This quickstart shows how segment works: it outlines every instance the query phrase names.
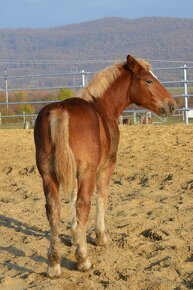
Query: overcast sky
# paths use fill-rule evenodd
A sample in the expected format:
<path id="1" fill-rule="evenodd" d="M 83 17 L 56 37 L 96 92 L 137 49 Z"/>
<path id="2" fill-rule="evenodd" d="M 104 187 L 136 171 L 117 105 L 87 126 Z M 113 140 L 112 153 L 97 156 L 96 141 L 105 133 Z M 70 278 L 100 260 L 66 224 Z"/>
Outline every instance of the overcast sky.
<path id="1" fill-rule="evenodd" d="M 113 16 L 127 18 L 137 18 L 149 16 L 167 16 L 185 18 L 193 18 L 193 0 L 0 0 L 0 28 L 44 28 L 60 26 L 68 24 L 78 23 L 105 17 Z"/>

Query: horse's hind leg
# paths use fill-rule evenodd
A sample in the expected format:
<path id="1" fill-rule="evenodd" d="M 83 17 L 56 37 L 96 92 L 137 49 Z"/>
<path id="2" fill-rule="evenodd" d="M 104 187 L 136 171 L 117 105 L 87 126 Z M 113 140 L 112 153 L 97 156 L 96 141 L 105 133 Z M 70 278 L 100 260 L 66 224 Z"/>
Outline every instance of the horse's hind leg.
<path id="1" fill-rule="evenodd" d="M 88 270 L 90 268 L 91 264 L 88 258 L 87 253 L 86 232 L 86 222 L 90 211 L 91 203 L 91 197 L 94 190 L 95 182 L 95 172 L 93 173 L 91 169 L 90 172 L 85 175 L 81 179 L 80 183 L 79 184 L 78 194 L 76 204 L 77 228 L 76 226 L 76 229 L 75 236 L 77 247 L 75 255 L 77 260 L 79 270 L 84 271 Z"/>
<path id="2" fill-rule="evenodd" d="M 104 220 L 105 216 L 105 212 L 107 205 L 109 190 L 109 185 L 111 176 L 114 169 L 114 164 L 111 165 L 111 166 L 105 169 L 101 172 L 99 174 L 97 180 L 97 189 L 96 208 L 96 220 L 95 225 L 96 241 L 96 245 L 97 245 L 101 246 L 106 244 L 107 242 L 107 238 L 105 232 L 105 225 Z"/>
<path id="3" fill-rule="evenodd" d="M 42 176 L 43 182 L 44 191 L 46 199 L 46 210 L 47 218 L 49 222 L 51 235 L 50 242 L 50 247 L 48 253 L 48 267 L 47 274 L 49 278 L 59 277 L 61 273 L 60 264 L 60 254 L 59 247 L 58 232 L 60 216 L 60 212 L 59 191 L 59 185 L 55 178 L 49 174 L 47 175 Z"/>
<path id="4" fill-rule="evenodd" d="M 75 186 L 74 191 L 73 191 L 71 199 L 72 212 L 72 216 L 71 231 L 71 244 L 75 244 L 76 246 L 76 232 L 77 226 L 76 209 L 77 194 L 78 188 L 77 181 L 76 179 Z"/>

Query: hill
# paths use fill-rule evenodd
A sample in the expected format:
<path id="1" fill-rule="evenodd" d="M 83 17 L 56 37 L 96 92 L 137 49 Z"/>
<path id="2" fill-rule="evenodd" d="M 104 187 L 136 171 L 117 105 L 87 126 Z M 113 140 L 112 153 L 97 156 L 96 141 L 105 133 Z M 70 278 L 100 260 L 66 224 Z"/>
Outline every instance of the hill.
<path id="1" fill-rule="evenodd" d="M 98 59 L 119 59 L 124 57 L 128 53 L 143 57 L 150 59 L 160 58 L 165 59 L 173 59 L 177 60 L 182 59 L 193 60 L 192 52 L 193 50 L 193 19 L 188 19 L 153 17 L 148 18 L 132 19 L 112 18 L 106 18 L 83 23 L 54 28 L 42 29 L 0 29 L 0 59 L 46 59 L 81 60 L 89 59 L 93 60 Z"/>
<path id="2" fill-rule="evenodd" d="M 180 60 L 193 61 L 193 19 L 184 19 L 164 17 L 149 17 L 145 18 L 134 19 L 112 18 L 105 18 L 87 22 L 59 27 L 43 29 L 0 29 L 0 71 L 3 73 L 5 66 L 8 70 L 10 75 L 18 74 L 39 72 L 58 71 L 80 70 L 82 69 L 95 71 L 105 66 L 108 60 L 113 60 L 124 59 L 128 53 L 132 54 L 138 57 L 149 59 Z M 18 60 L 26 60 L 21 62 Z"/>

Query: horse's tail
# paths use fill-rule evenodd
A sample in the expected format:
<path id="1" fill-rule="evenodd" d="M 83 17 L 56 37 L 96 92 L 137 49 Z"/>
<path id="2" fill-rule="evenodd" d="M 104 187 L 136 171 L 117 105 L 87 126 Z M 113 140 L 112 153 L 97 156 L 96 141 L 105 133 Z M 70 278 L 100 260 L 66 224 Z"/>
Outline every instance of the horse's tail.
<path id="1" fill-rule="evenodd" d="M 75 157 L 69 145 L 69 115 L 67 111 L 61 111 L 60 112 L 56 111 L 52 111 L 50 117 L 50 122 L 51 138 L 54 148 L 54 156 L 52 165 L 57 179 L 61 185 L 64 193 L 72 193 L 74 189 L 77 169 L 76 166 Z"/>

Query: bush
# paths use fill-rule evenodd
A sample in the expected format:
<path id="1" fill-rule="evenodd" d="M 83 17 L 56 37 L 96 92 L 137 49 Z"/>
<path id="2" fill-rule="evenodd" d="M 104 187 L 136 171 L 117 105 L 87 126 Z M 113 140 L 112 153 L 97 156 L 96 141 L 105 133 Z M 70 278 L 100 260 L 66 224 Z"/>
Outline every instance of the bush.
<path id="1" fill-rule="evenodd" d="M 61 88 L 58 95 L 58 100 L 62 101 L 66 99 L 71 98 L 73 95 L 73 91 L 67 88 Z"/>

